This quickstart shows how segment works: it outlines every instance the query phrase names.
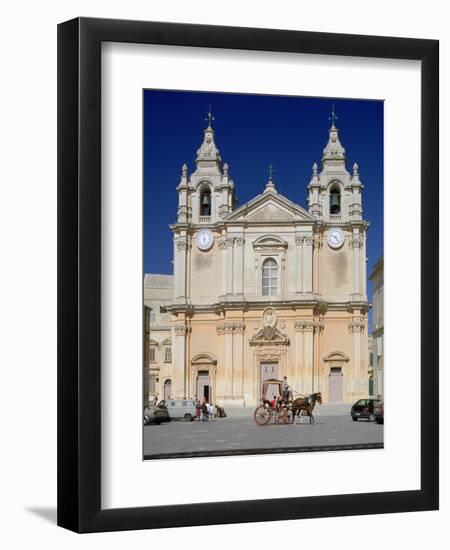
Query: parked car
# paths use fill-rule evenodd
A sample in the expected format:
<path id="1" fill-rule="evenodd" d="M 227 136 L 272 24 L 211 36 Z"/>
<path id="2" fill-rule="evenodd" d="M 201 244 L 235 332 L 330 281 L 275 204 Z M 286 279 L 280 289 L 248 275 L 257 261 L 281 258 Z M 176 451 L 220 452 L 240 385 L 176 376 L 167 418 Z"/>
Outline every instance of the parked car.
<path id="1" fill-rule="evenodd" d="M 164 422 L 170 422 L 170 417 L 166 409 L 162 409 L 158 407 L 152 406 L 145 406 L 144 409 L 144 425 L 155 424 L 160 424 Z"/>
<path id="2" fill-rule="evenodd" d="M 352 406 L 351 411 L 351 416 L 353 421 L 356 421 L 362 418 L 366 419 L 371 422 L 375 421 L 374 411 L 374 407 L 378 400 L 368 398 L 370 399 L 360 399 Z"/>
<path id="3" fill-rule="evenodd" d="M 384 401 L 380 400 L 374 406 L 374 413 L 375 421 L 379 424 L 384 424 Z"/>
<path id="4" fill-rule="evenodd" d="M 195 417 L 196 412 L 195 401 L 190 399 L 180 400 L 182 399 L 173 399 L 171 400 L 163 400 L 159 402 L 158 407 L 159 408 L 167 410 L 167 411 L 171 419 L 182 419 L 186 421 L 192 421 Z"/>

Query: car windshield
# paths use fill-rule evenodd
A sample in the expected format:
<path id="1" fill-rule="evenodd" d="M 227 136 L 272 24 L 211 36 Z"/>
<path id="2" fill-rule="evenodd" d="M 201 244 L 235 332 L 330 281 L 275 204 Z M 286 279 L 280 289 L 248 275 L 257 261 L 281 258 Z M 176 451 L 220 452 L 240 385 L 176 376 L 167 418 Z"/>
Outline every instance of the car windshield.
<path id="1" fill-rule="evenodd" d="M 363 399 L 360 400 L 354 405 L 359 406 L 366 406 L 368 404 L 367 400 Z"/>

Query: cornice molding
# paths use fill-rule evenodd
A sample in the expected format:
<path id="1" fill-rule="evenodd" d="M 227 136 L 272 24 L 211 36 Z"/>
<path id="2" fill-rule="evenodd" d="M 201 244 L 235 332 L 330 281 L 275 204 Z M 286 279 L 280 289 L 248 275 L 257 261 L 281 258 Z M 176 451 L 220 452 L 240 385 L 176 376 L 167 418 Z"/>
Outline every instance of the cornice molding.
<path id="1" fill-rule="evenodd" d="M 223 322 L 216 325 L 216 330 L 218 335 L 239 333 L 242 334 L 245 328 L 245 324 L 241 322 Z"/>
<path id="2" fill-rule="evenodd" d="M 309 299 L 304 299 L 272 301 L 250 300 L 221 300 L 212 304 L 175 303 L 170 305 L 164 306 L 167 312 L 174 314 L 185 313 L 192 315 L 196 313 L 214 313 L 218 315 L 226 311 L 233 310 L 238 310 L 247 311 L 253 309 L 264 309 L 270 306 L 278 310 L 309 309 L 313 310 L 316 314 L 323 314 L 327 311 L 339 311 L 351 313 L 356 310 L 360 310 L 364 316 L 370 307 L 369 302 L 356 302 L 352 301 L 332 302 L 327 302 L 317 299 Z"/>

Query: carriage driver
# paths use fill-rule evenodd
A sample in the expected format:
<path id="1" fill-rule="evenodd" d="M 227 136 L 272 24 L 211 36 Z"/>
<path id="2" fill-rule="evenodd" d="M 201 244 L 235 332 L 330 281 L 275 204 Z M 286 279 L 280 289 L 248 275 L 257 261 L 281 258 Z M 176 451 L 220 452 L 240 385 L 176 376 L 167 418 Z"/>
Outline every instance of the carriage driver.
<path id="1" fill-rule="evenodd" d="M 282 397 L 283 401 L 287 402 L 289 399 L 289 398 L 291 391 L 287 380 L 287 376 L 284 376 L 283 378 L 282 391 Z"/>

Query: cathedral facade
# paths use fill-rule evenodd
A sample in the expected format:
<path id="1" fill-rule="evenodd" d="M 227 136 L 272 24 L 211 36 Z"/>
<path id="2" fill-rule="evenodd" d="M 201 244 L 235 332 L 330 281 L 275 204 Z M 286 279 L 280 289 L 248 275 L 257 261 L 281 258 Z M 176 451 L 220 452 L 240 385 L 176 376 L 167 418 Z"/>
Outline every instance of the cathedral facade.
<path id="1" fill-rule="evenodd" d="M 169 381 L 172 397 L 203 397 L 222 406 L 254 406 L 261 399 L 264 380 L 286 378 L 293 391 L 303 394 L 321 392 L 324 402 L 352 402 L 361 397 L 368 397 L 368 304 L 366 288 L 366 234 L 369 224 L 363 219 L 361 183 L 356 162 L 347 172 L 345 151 L 333 120 L 320 167 L 314 163 L 310 182 L 307 186 L 308 204 L 306 209 L 280 194 L 271 175 L 259 195 L 238 208 L 234 183 L 216 145 L 216 136 L 210 120 L 196 158 L 196 170 L 190 174 L 184 164 L 178 188 L 177 222 L 170 226 L 174 246 L 173 299 L 165 304 L 164 311 L 170 314 L 171 334 L 171 363 L 160 380 L 161 387 Z"/>

